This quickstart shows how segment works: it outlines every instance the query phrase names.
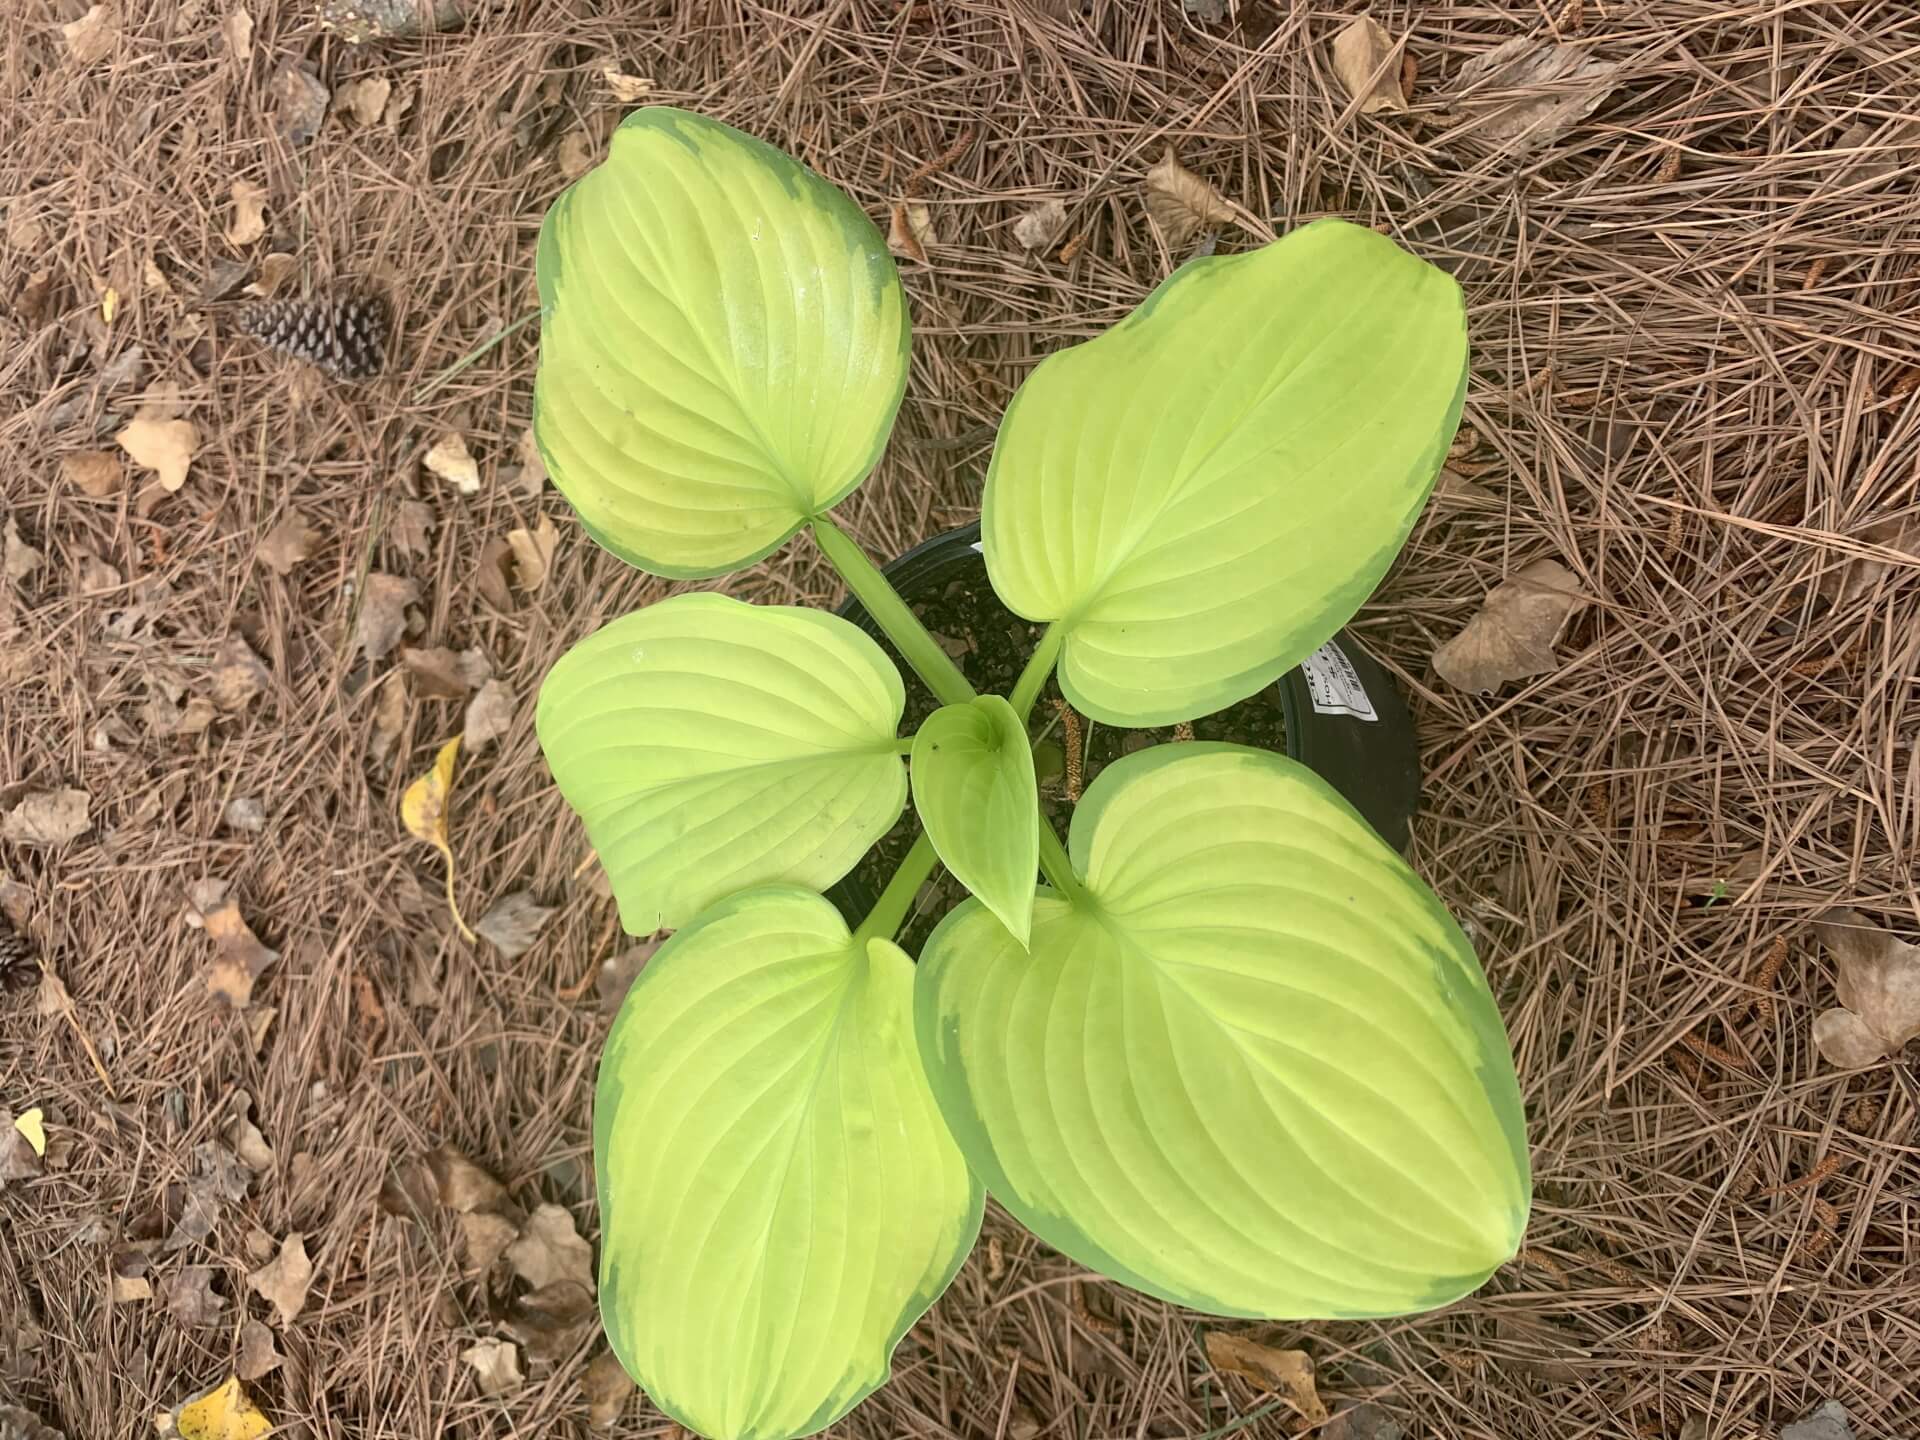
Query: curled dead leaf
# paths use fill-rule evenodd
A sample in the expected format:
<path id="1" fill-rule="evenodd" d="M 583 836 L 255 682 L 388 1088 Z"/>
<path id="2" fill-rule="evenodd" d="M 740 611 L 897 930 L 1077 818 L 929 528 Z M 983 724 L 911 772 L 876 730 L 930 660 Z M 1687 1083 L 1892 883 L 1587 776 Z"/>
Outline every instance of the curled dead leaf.
<path id="1" fill-rule="evenodd" d="M 253 986 L 265 969 L 280 958 L 278 953 L 261 943 L 242 916 L 237 901 L 223 896 L 213 907 L 200 912 L 205 931 L 216 947 L 216 954 L 206 973 L 207 991 L 237 1009 L 244 1008 L 251 1002 Z"/>
<path id="2" fill-rule="evenodd" d="M 1466 62 L 1455 79 L 1456 95 L 1447 118 L 1460 130 L 1460 138 L 1493 150 L 1523 154 L 1553 143 L 1600 105 L 1617 85 L 1622 67 L 1618 63 L 1599 60 L 1586 47 L 1518 36 Z"/>
<path id="3" fill-rule="evenodd" d="M 920 202 L 903 200 L 895 202 L 891 209 L 887 243 L 892 253 L 924 266 L 929 265 L 928 247 L 936 243 L 930 213 L 926 205 Z"/>
<path id="4" fill-rule="evenodd" d="M 259 543 L 256 549 L 256 558 L 282 576 L 286 575 L 298 564 L 308 558 L 316 534 L 297 511 L 289 509 Z"/>
<path id="5" fill-rule="evenodd" d="M 274 125 L 282 140 L 292 149 L 307 144 L 323 126 L 328 106 L 329 92 L 310 65 L 300 61 L 285 60 L 276 68 L 267 87 L 274 114 Z"/>
<path id="6" fill-rule="evenodd" d="M 28 792 L 0 820 L 0 839 L 27 847 L 46 848 L 76 839 L 91 827 L 89 793 L 83 790 L 68 788 L 59 790 Z"/>
<path id="7" fill-rule="evenodd" d="M 1144 196 L 1148 214 L 1171 248 L 1181 248 L 1200 230 L 1239 221 L 1236 209 L 1211 184 L 1181 165 L 1172 147 L 1167 146 L 1161 159 L 1146 173 Z"/>
<path id="8" fill-rule="evenodd" d="M 1285 1401 L 1310 1425 L 1321 1424 L 1329 1415 L 1317 1394 L 1312 1360 L 1303 1350 L 1275 1349 L 1243 1337 L 1211 1329 L 1204 1335 L 1207 1357 L 1216 1370 L 1241 1376 L 1262 1391 L 1272 1391 Z"/>
<path id="9" fill-rule="evenodd" d="M 650 79 L 629 74 L 612 65 L 602 66 L 602 75 L 615 100 L 623 104 L 638 103 L 651 93 L 655 83 Z"/>
<path id="10" fill-rule="evenodd" d="M 84 64 L 94 63 L 105 58 L 113 52 L 119 35 L 119 27 L 108 4 L 95 3 L 80 18 L 59 27 L 72 58 Z"/>
<path id="11" fill-rule="evenodd" d="M 236 632 L 229 636 L 217 654 L 211 671 L 209 685 L 212 700 L 220 709 L 230 712 L 242 711 L 260 692 L 271 684 L 271 674 L 243 636 Z"/>
<path id="12" fill-rule="evenodd" d="M 255 1319 L 249 1319 L 244 1323 L 239 1336 L 239 1352 L 234 1371 L 241 1380 L 256 1380 L 282 1365 L 284 1358 L 279 1352 L 272 1332 L 266 1325 Z"/>
<path id="13" fill-rule="evenodd" d="M 530 591 L 540 588 L 548 578 L 560 535 L 551 517 L 542 513 L 533 529 L 517 528 L 509 532 L 507 539 L 514 558 L 515 582 L 520 589 Z"/>
<path id="14" fill-rule="evenodd" d="M 462 934 L 469 940 L 477 938 L 460 914 L 455 895 L 455 859 L 450 847 L 448 826 L 450 798 L 461 737 L 456 736 L 440 748 L 433 766 L 408 786 L 401 803 L 401 816 L 409 833 L 435 847 L 443 855 L 446 866 L 446 897 L 454 919 Z"/>
<path id="15" fill-rule="evenodd" d="M 516 1297 L 510 1304 L 506 1318 L 507 1326 L 535 1359 L 554 1360 L 570 1352 L 584 1336 L 586 1330 L 598 1317 L 592 1291 L 574 1281 L 561 1280 L 552 1282 L 530 1293 Z"/>
<path id="16" fill-rule="evenodd" d="M 243 179 L 234 181 L 229 189 L 233 214 L 226 231 L 227 241 L 236 247 L 243 247 L 254 243 L 265 235 L 264 206 L 268 193 L 265 187 Z"/>
<path id="17" fill-rule="evenodd" d="M 454 430 L 444 435 L 431 446 L 425 455 L 424 464 L 430 472 L 452 484 L 463 494 L 470 495 L 477 493 L 480 487 L 480 478 L 476 462 L 470 453 L 464 435 Z"/>
<path id="18" fill-rule="evenodd" d="M 423 698 L 463 699 L 490 678 L 491 666 L 483 651 L 475 646 L 459 653 L 445 647 L 408 647 L 402 651 L 402 662 Z"/>
<path id="19" fill-rule="evenodd" d="M 177 492 L 184 484 L 198 445 L 198 431 L 192 420 L 177 418 L 175 405 L 161 402 L 141 405 L 133 419 L 115 435 L 115 442 L 137 465 L 154 471 L 161 487 L 168 492 Z"/>
<path id="20" fill-rule="evenodd" d="M 511 730 L 516 708 L 511 691 L 499 679 L 488 679 L 468 702 L 464 719 L 464 733 L 468 747 L 473 753 L 478 753 L 493 744 Z"/>
<path id="21" fill-rule="evenodd" d="M 333 104 L 335 110 L 350 116 L 356 124 L 364 128 L 377 124 L 383 116 L 393 89 L 392 81 L 382 76 L 370 76 L 347 82 L 339 86 L 334 93 Z"/>
<path id="22" fill-rule="evenodd" d="M 313 1267 L 304 1247 L 304 1236 L 299 1232 L 292 1232 L 282 1241 L 274 1258 L 248 1276 L 248 1287 L 272 1305 L 283 1329 L 288 1326 L 304 1307 L 313 1274 Z"/>
<path id="23" fill-rule="evenodd" d="M 1061 199 L 1054 198 L 1030 209 L 1015 220 L 1012 231 L 1016 243 L 1028 250 L 1047 249 L 1054 243 L 1065 229 L 1068 219 L 1067 207 Z"/>
<path id="24" fill-rule="evenodd" d="M 1894 570 L 1894 562 L 1877 556 L 1850 555 L 1841 565 L 1823 573 L 1818 584 L 1818 590 L 1836 605 L 1844 604 L 1873 591 Z M 1920 514 L 1888 517 L 1864 528 L 1857 537 L 1860 541 L 1911 556 L 1920 556 Z"/>
<path id="25" fill-rule="evenodd" d="M 213 1273 L 210 1267 L 197 1265 L 187 1267 L 162 1281 L 166 1309 L 175 1322 L 186 1328 L 200 1328 L 218 1323 L 227 1302 L 211 1290 L 210 1283 Z"/>
<path id="26" fill-rule="evenodd" d="M 1368 15 L 1353 16 L 1331 42 L 1333 70 L 1350 96 L 1358 102 L 1358 114 L 1370 114 L 1385 111 L 1405 113 L 1409 107 L 1401 85 L 1400 47 L 1386 29 Z"/>
<path id="27" fill-rule="evenodd" d="M 109 451 L 83 451 L 64 456 L 60 463 L 61 477 L 90 498 L 103 499 L 118 494 L 124 485 L 124 468 L 120 460 Z"/>
<path id="28" fill-rule="evenodd" d="M 597 1355 L 588 1365 L 583 1375 L 581 1385 L 583 1396 L 588 1403 L 590 1423 L 597 1429 L 608 1429 L 614 1426 L 636 1386 L 612 1351 L 606 1350 Z"/>
<path id="29" fill-rule="evenodd" d="M 1453 687 L 1477 693 L 1490 693 L 1511 680 L 1553 671 L 1560 663 L 1553 648 L 1573 616 L 1593 599 L 1580 589 L 1574 574 L 1556 561 L 1544 559 L 1533 562 L 1487 593 L 1481 609 L 1461 632 L 1434 652 L 1434 670 Z"/>
<path id="30" fill-rule="evenodd" d="M 1835 910 L 1814 927 L 1835 961 L 1839 1006 L 1825 1010 L 1814 1021 L 1813 1036 L 1817 1049 L 1831 1063 L 1851 1069 L 1869 1065 L 1897 1053 L 1920 1033 L 1920 947 L 1903 941 L 1853 909 Z"/>
<path id="31" fill-rule="evenodd" d="M 377 663 L 388 654 L 406 631 L 406 608 L 418 598 L 418 587 L 411 579 L 378 573 L 369 573 L 365 579 L 356 626 L 356 640 L 370 662 Z"/>
<path id="32" fill-rule="evenodd" d="M 479 1389 L 483 1395 L 499 1395 L 518 1387 L 524 1380 L 516 1348 L 512 1343 L 496 1339 L 485 1339 L 461 1352 L 461 1360 L 474 1370 Z"/>
<path id="33" fill-rule="evenodd" d="M 516 890 L 497 900 L 475 927 L 478 933 L 497 948 L 505 959 L 515 959 L 530 949 L 542 928 L 556 911 L 538 904 L 527 890 Z"/>
<path id="34" fill-rule="evenodd" d="M 591 1295 L 594 1289 L 593 1247 L 578 1235 L 571 1212 L 556 1204 L 542 1203 L 530 1214 L 518 1237 L 504 1251 L 512 1270 L 536 1290 L 556 1281 L 569 1281 L 579 1284 Z"/>

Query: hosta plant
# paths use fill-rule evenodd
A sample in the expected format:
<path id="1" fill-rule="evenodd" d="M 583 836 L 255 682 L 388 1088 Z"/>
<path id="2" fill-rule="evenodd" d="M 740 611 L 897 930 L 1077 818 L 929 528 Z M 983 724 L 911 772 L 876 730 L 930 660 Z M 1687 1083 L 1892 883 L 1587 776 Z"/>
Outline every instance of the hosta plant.
<path id="1" fill-rule="evenodd" d="M 1521 1104 L 1502 1022 L 1470 945 L 1433 893 L 1327 784 L 1286 756 L 1219 743 L 1155 745 L 1106 767 L 1083 795 L 1063 844 L 1038 809 L 1027 716 L 1050 674 L 1076 710 L 1110 726 L 1156 727 L 1208 714 L 1255 694 L 1330 638 L 1380 581 L 1420 510 L 1460 417 L 1467 355 L 1462 297 L 1450 277 L 1365 228 L 1323 220 L 1252 252 L 1183 265 L 1119 325 L 1035 367 L 1004 415 L 984 490 L 982 548 L 994 591 L 1045 635 L 1011 696 L 980 695 L 830 514 L 879 461 L 908 378 L 908 305 L 883 239 L 852 200 L 782 153 L 701 116 L 658 107 L 628 117 L 604 161 L 554 203 L 540 237 L 541 347 L 535 429 L 549 472 L 600 544 L 654 575 L 691 581 L 742 570 L 806 531 L 942 706 L 903 736 L 904 679 L 866 633 L 833 614 L 685 592 L 603 625 L 553 666 L 538 699 L 539 737 L 561 791 L 583 820 L 631 933 L 672 932 L 625 999 L 602 1056 L 595 1111 L 603 1322 L 614 1351 L 662 1410 L 707 1437 L 795 1437 L 821 1429 L 885 1381 L 893 1347 L 950 1282 L 975 1239 L 987 1192 L 1058 1250 L 1118 1282 L 1211 1315 L 1293 1318 L 1387 1316 L 1438 1306 L 1474 1290 L 1518 1245 L 1531 1195 Z M 922 833 L 874 907 L 852 927 L 823 895 L 911 805 Z M 972 892 L 910 957 L 895 942 L 912 898 L 940 863 Z"/>

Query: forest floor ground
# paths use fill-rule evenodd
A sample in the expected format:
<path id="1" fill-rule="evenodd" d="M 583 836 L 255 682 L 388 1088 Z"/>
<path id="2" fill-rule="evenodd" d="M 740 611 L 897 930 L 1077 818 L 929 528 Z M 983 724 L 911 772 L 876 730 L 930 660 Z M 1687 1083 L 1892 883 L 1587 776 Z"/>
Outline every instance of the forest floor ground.
<path id="1" fill-rule="evenodd" d="M 992 1209 L 981 1249 L 896 1356 L 895 1382 L 834 1429 L 844 1437 L 1118 1437 L 1300 1434 L 1292 1408 L 1207 1362 L 1209 1328 L 1309 1351 L 1333 1412 L 1370 1400 L 1412 1437 L 1767 1437 L 1831 1399 L 1865 1438 L 1920 1435 L 1920 1167 L 1914 1090 L 1898 1062 L 1840 1071 L 1810 1041 L 1835 975 L 1810 922 L 1837 904 L 1910 936 L 1920 924 L 1920 198 L 1920 13 L 1907 0 L 1381 3 L 1371 12 L 1411 60 L 1409 104 L 1360 114 L 1331 61 L 1350 3 L 983 0 L 516 0 L 442 34 L 347 44 L 313 0 L 14 1 L 0 48 L 0 476 L 6 531 L 0 629 L 0 897 L 53 976 L 0 996 L 0 1105 L 44 1114 L 50 1147 L 0 1189 L 0 1393 L 77 1439 L 151 1434 L 152 1417 L 259 1357 L 262 1324 L 284 1360 L 246 1383 L 283 1435 L 587 1436 L 590 1336 L 488 1396 L 463 1352 L 502 1338 L 500 1288 L 472 1274 L 458 1219 L 407 1180 L 413 1159 L 446 1145 L 597 1238 L 588 1108 L 607 1013 L 596 981 L 629 947 L 536 747 L 530 705 L 546 666 L 580 634 L 666 590 L 593 547 L 525 454 L 538 327 L 532 261 L 543 207 L 599 151 L 633 95 L 703 110 L 785 147 L 853 194 L 884 231 L 896 206 L 924 206 L 924 260 L 902 259 L 916 347 L 901 423 L 878 471 L 841 511 L 879 556 L 974 516 L 996 418 L 1036 359 L 1116 322 L 1181 260 L 1331 213 L 1380 227 L 1460 277 L 1475 355 L 1453 472 L 1357 628 L 1404 684 L 1420 725 L 1427 789 L 1412 856 L 1469 928 L 1509 1023 L 1528 1109 L 1538 1193 L 1526 1250 L 1468 1301 L 1391 1324 L 1212 1323 L 1089 1277 Z M 1550 558 L 1589 596 L 1542 670 L 1480 696 L 1438 679 L 1431 658 L 1506 577 Z M 379 285 L 396 308 L 396 360 L 370 384 L 335 382 L 236 333 L 245 286 L 293 294 Z M 402 829 L 398 804 L 488 676 L 496 739 L 462 764 L 450 835 L 469 918 L 522 891 L 553 911 L 520 955 L 454 932 L 437 855 Z M 1145 209 L 1144 176 L 1169 147 L 1243 217 L 1170 246 Z M 796 541 L 731 585 L 756 599 L 832 602 L 836 586 L 812 545 Z M 298 1231 L 311 1283 L 286 1320 L 248 1281 Z M 368 575 L 405 581 L 391 652 L 367 659 Z M 1508 41 L 1535 78 L 1463 84 L 1467 65 Z M 465 488 L 424 463 L 456 435 L 474 464 Z M 665 1436 L 670 1424 L 635 1396 L 611 1433 Z M 1056 198 L 1065 215 L 1031 248 L 1015 223 Z"/>

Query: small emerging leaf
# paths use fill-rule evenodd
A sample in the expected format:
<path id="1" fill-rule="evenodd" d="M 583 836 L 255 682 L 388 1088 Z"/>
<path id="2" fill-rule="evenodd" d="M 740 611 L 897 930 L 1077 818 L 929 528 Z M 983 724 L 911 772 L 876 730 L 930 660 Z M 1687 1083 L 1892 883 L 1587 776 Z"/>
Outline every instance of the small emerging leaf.
<path id="1" fill-rule="evenodd" d="M 1000 919 L 1024 947 L 1028 939 L 1038 863 L 1038 795 L 1032 756 L 1024 727 L 1007 699 L 984 695 L 967 704 L 944 706 L 926 719 L 913 739 L 911 778 L 915 806 L 940 859 L 954 875 Z"/>
<path id="2" fill-rule="evenodd" d="M 403 796 L 401 808 L 403 822 L 411 835 L 434 846 L 443 855 L 446 865 L 446 895 L 454 918 L 462 934 L 469 940 L 477 938 L 460 914 L 455 895 L 455 859 L 449 843 L 448 809 L 461 737 L 456 736 L 440 748 L 433 766 L 410 784 Z"/>

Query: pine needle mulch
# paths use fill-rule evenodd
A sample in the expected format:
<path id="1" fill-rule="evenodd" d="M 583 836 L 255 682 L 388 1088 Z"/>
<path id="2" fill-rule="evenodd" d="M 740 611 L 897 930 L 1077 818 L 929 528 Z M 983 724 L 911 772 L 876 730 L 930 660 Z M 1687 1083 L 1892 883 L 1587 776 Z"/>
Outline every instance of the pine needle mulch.
<path id="1" fill-rule="evenodd" d="M 1355 5 L 879 0 L 497 5 L 448 34 L 347 46 L 300 0 L 255 0 L 243 47 L 220 0 L 111 3 L 105 49 L 83 62 L 60 33 L 84 5 L 24 0 L 0 44 L 0 487 L 21 543 L 45 557 L 0 598 L 0 810 L 34 789 L 86 790 L 91 828 L 51 851 L 0 845 L 5 896 L 73 997 L 70 1014 L 0 997 L 0 1105 L 45 1107 L 57 1163 L 0 1191 L 0 1392 L 75 1436 L 131 1436 L 232 1365 L 260 1240 L 302 1231 L 316 1278 L 254 1395 L 288 1436 L 587 1435 L 584 1345 L 489 1399 L 459 1354 L 498 1329 L 448 1216 L 395 1217 L 377 1198 L 401 1162 L 446 1142 L 595 1235 L 587 1114 L 603 1013 L 591 981 L 623 943 L 532 741 L 528 707 L 543 670 L 573 637 L 661 591 L 585 543 L 558 497 L 516 475 L 534 368 L 532 248 L 541 209 L 620 117 L 609 69 L 787 147 L 852 193 L 884 229 L 897 203 L 925 205 L 927 262 L 902 261 L 916 322 L 913 380 L 881 471 L 846 507 L 850 529 L 883 554 L 972 516 L 997 414 L 1036 358 L 1115 322 L 1188 252 L 1332 213 L 1381 227 L 1459 274 L 1476 347 L 1457 477 L 1358 626 L 1415 699 L 1428 773 L 1415 857 L 1470 928 L 1510 1023 L 1528 1103 L 1539 1194 L 1527 1250 L 1468 1302 L 1399 1323 L 1223 1327 L 1312 1353 L 1331 1409 L 1371 1399 L 1415 1437 L 1766 1437 L 1831 1398 L 1871 1437 L 1920 1422 L 1920 1153 L 1904 1066 L 1835 1072 L 1808 1039 L 1834 988 L 1810 920 L 1843 903 L 1910 935 L 1920 923 L 1920 124 L 1920 17 L 1908 3 L 1377 3 L 1370 12 L 1415 60 L 1410 112 L 1359 114 L 1332 71 L 1329 42 Z M 1207 1365 L 1204 1321 L 1082 1275 L 996 1214 L 978 1255 L 897 1354 L 895 1382 L 835 1430 L 850 1437 L 1275 1436 L 1300 1432 L 1288 1406 Z M 457 781 L 452 839 L 470 917 L 519 888 L 558 912 L 520 959 L 460 938 L 445 910 L 437 857 L 400 828 L 399 795 L 462 722 L 462 704 L 365 662 L 352 639 L 370 572 L 414 582 L 410 646 L 480 651 L 517 703 L 513 727 Z M 370 282 L 394 299 L 399 361 L 372 385 L 330 382 L 239 337 L 232 299 L 201 299 L 218 265 L 286 253 L 282 295 Z M 1430 659 L 1504 576 L 1551 557 L 1595 597 L 1560 643 L 1558 667 L 1482 699 L 1437 680 Z M 1501 137 L 1507 108 L 1457 86 L 1471 58 L 1515 37 L 1567 42 L 1618 68 L 1595 109 L 1531 149 Z M 177 1218 L 203 1146 L 227 1136 L 241 1090 L 275 1157 L 200 1241 L 155 1260 L 156 1298 L 110 1303 L 118 1245 Z M 164 385 L 198 434 L 185 486 L 86 495 L 59 460 L 101 447 Z M 211 877 L 276 952 L 245 1015 L 211 1002 L 188 898 Z M 1140 186 L 1169 146 L 1245 218 L 1171 251 L 1147 219 Z M 385 78 L 396 96 L 370 124 L 337 113 L 300 146 L 276 130 L 276 66 L 305 59 L 329 88 Z M 180 722 L 238 633 L 266 668 L 261 693 L 197 729 Z M 504 537 L 546 514 L 561 531 L 551 576 L 531 591 L 499 585 Z M 818 555 L 794 544 L 735 587 L 767 599 L 833 598 Z M 210 1267 L 216 1317 L 187 1325 L 163 1301 L 184 1264 Z M 421 467 L 426 450 L 457 430 L 478 464 L 472 496 Z M 265 188 L 265 239 L 230 243 L 236 180 Z M 292 512 L 313 531 L 285 576 L 255 549 Z M 1014 224 L 1055 198 L 1066 221 L 1044 248 L 1020 245 Z M 665 1436 L 671 1426 L 636 1399 L 612 1433 Z M 263 829 L 229 823 L 238 799 L 258 801 Z"/>

